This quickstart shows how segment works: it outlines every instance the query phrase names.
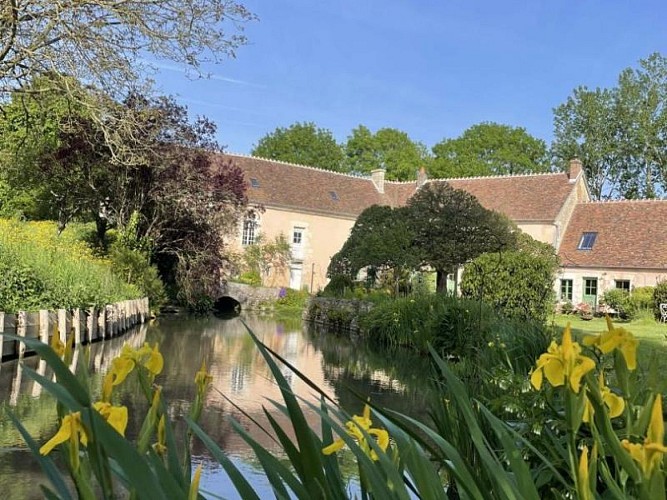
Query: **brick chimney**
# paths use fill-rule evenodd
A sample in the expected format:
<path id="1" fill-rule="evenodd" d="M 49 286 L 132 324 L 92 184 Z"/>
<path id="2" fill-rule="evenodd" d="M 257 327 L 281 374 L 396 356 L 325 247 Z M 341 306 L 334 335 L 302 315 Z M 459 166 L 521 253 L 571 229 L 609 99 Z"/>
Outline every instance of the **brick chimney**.
<path id="1" fill-rule="evenodd" d="M 582 171 L 582 162 L 577 158 L 572 158 L 569 163 L 569 170 L 568 175 L 570 182 L 574 182 L 581 173 Z"/>
<path id="2" fill-rule="evenodd" d="M 418 189 L 423 186 L 426 182 L 428 177 L 427 178 L 426 168 L 422 166 L 417 173 L 417 178 L 416 185 Z"/>
<path id="3" fill-rule="evenodd" d="M 384 193 L 385 169 L 380 168 L 371 171 L 371 179 L 379 193 Z"/>

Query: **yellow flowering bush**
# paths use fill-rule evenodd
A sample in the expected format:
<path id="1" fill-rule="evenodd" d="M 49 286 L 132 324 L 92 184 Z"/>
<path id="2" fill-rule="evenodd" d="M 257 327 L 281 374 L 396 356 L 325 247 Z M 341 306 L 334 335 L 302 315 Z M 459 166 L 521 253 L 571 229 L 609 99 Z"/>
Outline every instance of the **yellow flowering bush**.
<path id="1" fill-rule="evenodd" d="M 138 289 L 125 283 L 113 273 L 109 261 L 95 257 L 86 243 L 80 240 L 75 230 L 67 229 L 60 234 L 55 223 L 46 221 L 28 222 L 0 219 L 0 274 L 3 278 L 0 282 L 0 310 L 11 312 L 26 310 L 87 307 L 112 303 L 122 300 L 141 297 Z"/>

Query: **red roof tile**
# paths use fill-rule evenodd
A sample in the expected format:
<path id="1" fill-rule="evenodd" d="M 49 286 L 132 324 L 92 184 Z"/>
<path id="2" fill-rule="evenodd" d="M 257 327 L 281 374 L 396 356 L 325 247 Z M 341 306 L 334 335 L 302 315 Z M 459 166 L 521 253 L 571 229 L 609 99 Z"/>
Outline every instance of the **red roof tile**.
<path id="1" fill-rule="evenodd" d="M 504 214 L 514 221 L 554 221 L 574 186 L 564 172 L 554 174 L 544 174 L 450 179 L 446 181 L 455 189 L 462 189 L 475 196 L 484 207 Z"/>
<path id="2" fill-rule="evenodd" d="M 561 264 L 566 267 L 595 267 L 616 268 L 667 269 L 667 224 L 667 200 L 636 200 L 632 201 L 594 202 L 581 203 L 576 207 L 568 225 L 559 250 Z M 578 250 L 583 232 L 598 232 L 591 250 Z"/>
<path id="3" fill-rule="evenodd" d="M 343 174 L 315 168 L 288 163 L 245 156 L 228 155 L 244 172 L 248 186 L 248 196 L 251 203 L 262 205 L 356 217 L 365 209 L 373 204 L 393 205 L 390 196 L 379 193 L 372 181 L 368 178 Z M 252 187 L 250 179 L 256 179 L 258 187 Z"/>
<path id="4" fill-rule="evenodd" d="M 248 197 L 252 203 L 288 208 L 296 210 L 307 210 L 355 217 L 370 205 L 376 204 L 402 207 L 416 191 L 416 182 L 398 182 L 384 181 L 384 193 L 379 193 L 369 178 L 337 173 L 320 169 L 277 161 L 237 155 L 227 155 L 244 171 L 248 185 Z M 548 174 L 450 179 L 445 180 L 457 189 L 463 189 L 474 195 L 486 208 L 498 211 L 517 221 L 554 221 L 574 186 L 564 173 Z M 251 187 L 251 179 L 256 179 L 258 187 Z M 336 193 L 338 200 L 332 200 L 331 191 Z"/>

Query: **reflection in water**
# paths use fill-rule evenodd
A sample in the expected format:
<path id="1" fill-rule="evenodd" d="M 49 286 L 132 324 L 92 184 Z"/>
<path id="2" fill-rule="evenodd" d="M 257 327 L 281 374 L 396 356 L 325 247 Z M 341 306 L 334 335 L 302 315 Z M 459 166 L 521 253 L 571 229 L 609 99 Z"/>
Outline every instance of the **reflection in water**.
<path id="1" fill-rule="evenodd" d="M 122 337 L 87 346 L 77 351 L 78 362 L 88 359 L 93 390 L 99 395 L 102 376 L 125 341 L 138 348 L 145 341 L 159 344 L 165 360 L 165 370 L 155 381 L 162 385 L 170 416 L 176 419 L 188 413 L 194 394 L 194 377 L 203 359 L 214 377 L 200 424 L 247 475 L 254 486 L 272 496 L 269 488 L 244 441 L 234 432 L 228 419 L 233 416 L 268 450 L 277 453 L 279 449 L 272 437 L 260 431 L 252 421 L 265 425 L 264 407 L 285 427 L 288 423 L 284 416 L 272 406 L 270 400 L 281 401 L 280 392 L 267 366 L 240 319 L 174 317 L 161 319 L 158 323 L 129 333 Z M 263 342 L 284 358 L 351 413 L 360 413 L 363 404 L 352 393 L 358 393 L 388 407 L 414 414 L 414 408 L 424 408 L 425 362 L 407 353 L 392 354 L 328 334 L 301 330 L 300 324 L 287 324 L 264 318 L 246 317 L 244 321 Z M 2 364 L 0 371 L 0 491 L 8 492 L 9 499 L 41 497 L 38 487 L 42 475 L 20 436 L 2 412 L 10 408 L 27 428 L 38 443 L 42 443 L 54 433 L 57 426 L 54 400 L 23 372 L 16 361 Z M 118 397 L 129 409 L 130 419 L 127 434 L 130 439 L 136 436 L 148 407 L 133 376 L 118 390 Z M 196 443 L 193 452 L 194 460 L 206 464 L 201 487 L 205 490 L 228 497 L 232 488 L 223 471 L 210 459 L 202 445 Z M 312 389 L 286 367 L 282 370 L 294 392 L 301 397 L 315 401 Z M 25 365 L 51 378 L 51 372 L 37 357 L 25 359 Z M 306 411 L 306 417 L 316 430 L 320 420 L 315 413 Z"/>

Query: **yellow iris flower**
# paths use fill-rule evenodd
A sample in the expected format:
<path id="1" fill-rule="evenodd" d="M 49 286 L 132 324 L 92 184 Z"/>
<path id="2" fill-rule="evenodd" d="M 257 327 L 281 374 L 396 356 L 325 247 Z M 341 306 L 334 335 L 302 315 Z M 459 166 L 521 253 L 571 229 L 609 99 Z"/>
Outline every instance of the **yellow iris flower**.
<path id="1" fill-rule="evenodd" d="M 150 372 L 153 377 L 161 373 L 164 363 L 161 353 L 159 352 L 157 342 L 152 349 L 146 342 L 141 348 L 135 350 L 130 346 L 126 344 L 122 348 L 120 356 L 113 360 L 111 370 L 114 376 L 113 382 L 113 386 L 121 384 L 138 363 L 143 366 Z"/>
<path id="2" fill-rule="evenodd" d="M 46 443 L 41 447 L 39 451 L 41 455 L 46 455 L 52 451 L 56 446 L 69 440 L 77 446 L 80 441 L 83 445 L 87 445 L 88 440 L 86 432 L 82 424 L 80 411 L 66 415 L 62 420 L 60 428 L 54 436 Z"/>
<path id="3" fill-rule="evenodd" d="M 590 479 L 588 455 L 588 447 L 584 446 L 581 453 L 578 468 L 577 487 L 580 500 L 591 500 L 594 498 L 590 488 Z"/>
<path id="4" fill-rule="evenodd" d="M 212 376 L 208 373 L 205 361 L 202 362 L 200 369 L 195 376 L 195 383 L 200 393 L 204 392 L 207 386 L 212 380 Z"/>
<path id="5" fill-rule="evenodd" d="M 157 435 L 157 442 L 153 446 L 153 448 L 158 455 L 163 455 L 167 452 L 166 439 L 165 418 L 163 414 L 160 419 L 158 424 Z"/>
<path id="6" fill-rule="evenodd" d="M 613 393 L 609 387 L 605 385 L 602 371 L 599 375 L 599 385 L 603 401 L 609 411 L 610 418 L 615 418 L 621 415 L 626 407 L 623 398 Z M 586 396 L 585 401 L 583 417 L 582 418 L 583 422 L 590 422 L 594 414 L 594 409 L 588 398 Z"/>
<path id="7" fill-rule="evenodd" d="M 584 337 L 583 344 L 587 346 L 596 346 L 602 353 L 606 354 L 615 349 L 619 349 L 625 360 L 627 366 L 629 370 L 635 370 L 637 365 L 636 361 L 637 341 L 631 333 L 622 328 L 615 328 L 611 320 L 607 315 L 606 319 L 608 331 L 596 336 L 593 335 Z"/>
<path id="8" fill-rule="evenodd" d="M 202 467 L 201 463 L 197 468 L 195 472 L 189 489 L 188 500 L 195 500 L 198 498 L 200 478 L 201 478 Z"/>
<path id="9" fill-rule="evenodd" d="M 649 426 L 645 440 L 643 444 L 635 443 L 630 443 L 626 438 L 622 442 L 623 446 L 640 466 L 645 477 L 650 477 L 654 469 L 659 466 L 663 459 L 663 455 L 667 452 L 667 447 L 664 446 L 664 423 L 662 417 L 662 399 L 660 394 L 658 394 L 653 404 Z"/>
<path id="10" fill-rule="evenodd" d="M 122 406 L 116 407 L 107 402 L 97 402 L 93 404 L 93 408 L 99 412 L 104 419 L 106 421 L 120 434 L 124 436 L 128 421 L 128 412 L 127 407 Z"/>
<path id="11" fill-rule="evenodd" d="M 572 341 L 569 323 L 563 334 L 562 342 L 560 346 L 553 340 L 547 351 L 540 356 L 530 378 L 533 387 L 540 390 L 544 375 L 552 386 L 557 387 L 565 384 L 566 379 L 575 393 L 579 392 L 581 385 L 581 380 L 584 375 L 595 368 L 595 361 L 581 354 L 581 346 L 577 343 Z"/>
<path id="12" fill-rule="evenodd" d="M 61 359 L 65 353 L 65 344 L 60 340 L 57 327 L 55 328 L 51 337 L 50 345 L 53 350 Z"/>
<path id="13" fill-rule="evenodd" d="M 345 424 L 347 434 L 357 440 L 361 448 L 369 455 L 372 460 L 379 460 L 376 453 L 367 442 L 363 431 L 370 435 L 375 437 L 377 444 L 385 452 L 389 444 L 389 436 L 386 430 L 371 427 L 372 423 L 370 416 L 370 405 L 365 405 L 362 416 L 354 415 L 351 420 Z M 341 438 L 337 438 L 333 443 L 323 448 L 321 453 L 328 455 L 337 452 L 345 446 L 345 441 Z"/>
<path id="14" fill-rule="evenodd" d="M 57 433 L 46 443 L 41 447 L 39 451 L 41 455 L 46 455 L 52 451 L 56 446 L 69 440 L 74 445 L 78 447 L 79 442 L 85 446 L 88 444 L 88 437 L 85 429 L 82 423 L 80 412 L 74 412 L 65 416 Z M 128 412 L 126 407 L 117 407 L 105 402 L 98 402 L 93 404 L 93 408 L 118 432 L 123 436 L 128 422 Z"/>

